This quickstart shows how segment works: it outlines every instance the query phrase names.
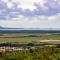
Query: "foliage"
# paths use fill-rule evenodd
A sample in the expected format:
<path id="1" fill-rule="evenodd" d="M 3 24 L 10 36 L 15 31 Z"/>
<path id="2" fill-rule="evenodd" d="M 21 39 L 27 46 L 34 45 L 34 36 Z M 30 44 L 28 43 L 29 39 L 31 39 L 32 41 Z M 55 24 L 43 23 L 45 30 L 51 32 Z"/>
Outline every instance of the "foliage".
<path id="1" fill-rule="evenodd" d="M 11 51 L 9 52 L 10 51 L 2 52 L 0 54 L 0 60 L 60 60 L 60 48 L 55 48 L 45 47 L 43 48 L 39 48 L 27 50 L 21 51 Z"/>

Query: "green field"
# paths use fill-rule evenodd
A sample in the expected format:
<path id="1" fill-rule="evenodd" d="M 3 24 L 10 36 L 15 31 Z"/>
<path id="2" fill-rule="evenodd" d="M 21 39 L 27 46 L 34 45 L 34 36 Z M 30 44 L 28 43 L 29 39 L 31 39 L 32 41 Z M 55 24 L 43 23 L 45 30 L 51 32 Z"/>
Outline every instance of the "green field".
<path id="1" fill-rule="evenodd" d="M 23 33 L 19 34 L 0 34 L 0 43 L 28 43 L 33 41 L 46 40 L 60 40 L 60 34 L 50 34 L 46 33 L 40 34 L 41 33 L 37 34 L 28 34 Z M 59 43 L 60 43 L 60 42 L 59 41 Z"/>
<path id="2" fill-rule="evenodd" d="M 26 48 L 29 50 L 15 51 L 10 51 L 0 52 L 0 60 L 60 60 L 60 48 L 56 48 L 60 46 L 60 34 L 50 34 L 46 33 L 40 34 L 41 33 L 37 34 L 25 34 L 21 33 L 23 34 L 0 34 L 0 43 L 34 43 L 38 44 L 36 43 L 40 44 L 42 43 L 38 41 L 43 41 L 46 40 L 44 41 L 49 40 L 51 41 L 47 42 L 42 42 L 47 44 L 43 46 L 44 45 L 40 46 L 36 46 L 32 47 L 34 46 L 30 47 L 25 46 L 27 47 L 22 47 L 25 49 Z M 52 40 L 53 40 L 53 41 L 52 42 Z M 58 41 L 55 41 L 56 40 Z M 52 45 L 49 45 L 50 44 Z M 33 48 L 34 48 L 34 49 L 33 50 Z"/>

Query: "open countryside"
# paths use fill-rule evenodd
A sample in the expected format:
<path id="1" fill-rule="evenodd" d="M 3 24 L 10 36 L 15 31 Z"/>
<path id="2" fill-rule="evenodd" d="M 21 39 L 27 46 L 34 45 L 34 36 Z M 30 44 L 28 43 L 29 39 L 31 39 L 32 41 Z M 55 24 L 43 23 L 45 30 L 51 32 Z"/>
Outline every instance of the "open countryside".
<path id="1" fill-rule="evenodd" d="M 0 59 L 3 60 L 59 60 L 60 58 L 60 34 L 56 33 L 4 33 L 0 34 Z"/>

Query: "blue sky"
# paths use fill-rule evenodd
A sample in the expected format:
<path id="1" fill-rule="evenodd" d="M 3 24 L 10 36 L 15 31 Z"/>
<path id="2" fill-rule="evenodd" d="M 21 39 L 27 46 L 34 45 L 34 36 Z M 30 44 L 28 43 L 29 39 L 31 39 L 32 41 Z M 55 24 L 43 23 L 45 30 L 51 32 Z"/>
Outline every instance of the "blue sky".
<path id="1" fill-rule="evenodd" d="M 14 27 L 19 28 L 60 28 L 60 0 L 0 0 L 0 26 L 7 27 L 11 27 L 14 28 L 12 27 L 16 28 Z"/>

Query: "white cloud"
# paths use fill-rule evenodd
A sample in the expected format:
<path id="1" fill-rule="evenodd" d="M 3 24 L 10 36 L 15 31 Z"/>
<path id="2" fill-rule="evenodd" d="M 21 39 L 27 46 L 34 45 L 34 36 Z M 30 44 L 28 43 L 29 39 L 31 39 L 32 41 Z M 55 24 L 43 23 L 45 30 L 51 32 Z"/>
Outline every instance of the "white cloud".
<path id="1" fill-rule="evenodd" d="M 38 15 L 38 16 L 34 15 L 36 17 L 30 16 L 30 17 L 25 17 L 24 14 L 22 13 L 23 14 L 17 17 L 17 18 L 13 18 L 14 19 L 8 20 L 8 18 L 10 18 L 8 15 L 7 20 L 0 20 L 0 25 L 5 27 L 17 27 L 18 28 L 18 27 L 21 27 L 22 28 L 22 27 L 25 27 L 25 28 L 33 28 L 33 27 L 36 28 L 37 27 L 37 28 L 51 28 L 52 27 L 52 28 L 60 28 L 60 13 L 56 15 L 55 15 L 59 9 L 55 9 L 60 6 L 60 0 L 55 0 L 55 2 L 52 2 L 48 0 L 48 1 L 47 0 L 3 0 L 6 3 L 8 8 L 12 9 L 14 6 L 15 3 L 17 5 L 17 7 L 19 7 L 17 8 L 18 9 L 18 8 L 22 8 L 23 10 L 21 11 L 26 12 L 24 11 L 25 9 L 28 9 L 32 11 L 32 14 L 34 11 L 33 10 L 36 9 L 36 6 L 34 6 L 34 3 L 40 5 L 38 7 L 42 7 L 42 9 L 41 10 L 44 10 L 43 12 L 45 12 L 45 9 L 48 9 L 48 8 L 51 9 L 51 11 L 49 10 L 49 12 L 46 11 L 46 13 L 48 15 L 50 14 L 50 12 L 53 14 L 50 16 L 47 17 L 47 16 L 42 16 L 45 15 L 45 14 L 42 15 L 42 14 L 41 15 Z M 10 12 L 10 14 L 13 14 L 11 16 L 15 15 L 15 13 L 17 13 L 17 12 L 14 11 L 14 12 Z M 40 11 L 40 9 L 38 8 L 37 10 L 39 9 L 39 11 Z M 36 12 L 36 13 L 40 13 L 40 12 Z M 24 13 L 28 15 L 28 13 Z M 46 6 L 45 6 L 45 3 L 46 3 Z M 18 11 L 18 14 L 20 11 Z M 54 12 L 55 14 L 53 15 Z M 51 12 L 52 10 L 53 12 Z M 54 11 L 56 11 L 56 13 Z M 5 17 L 6 14 L 4 16 Z M 9 13 L 9 12 L 6 12 Z M 54 0 L 53 0 L 54 1 Z M 48 3 L 48 4 L 47 4 Z M 58 5 L 58 6 L 57 5 Z M 8 10 L 7 11 L 8 11 Z M 16 10 L 17 11 L 17 10 Z M 54 11 L 53 11 L 54 10 Z M 1 13 L 1 12 L 0 12 Z M 52 15 L 53 15 L 53 16 Z M 12 17 L 11 18 L 12 18 Z"/>
<path id="2" fill-rule="evenodd" d="M 41 20 L 42 21 L 37 20 L 39 21 L 35 20 L 30 20 L 32 21 L 26 20 L 25 21 L 21 20 L 22 21 L 17 20 L 13 21 L 15 20 L 12 21 L 8 20 L 6 21 L 0 21 L 1 24 L 0 25 L 2 25 L 4 27 L 14 27 L 19 28 L 17 27 L 24 28 L 43 28 L 48 27 L 48 21 L 43 21 Z"/>
<path id="3" fill-rule="evenodd" d="M 16 3 L 18 8 L 22 8 L 24 11 L 24 9 L 28 9 L 33 10 L 37 8 L 34 6 L 34 3 L 38 4 L 42 7 L 45 8 L 44 4 L 45 2 L 45 0 L 2 0 L 7 4 L 8 8 L 12 8 L 14 2 L 15 3 Z"/>
<path id="4" fill-rule="evenodd" d="M 13 5 L 10 1 L 9 3 L 7 3 L 8 8 L 13 8 L 14 4 Z"/>
<path id="5" fill-rule="evenodd" d="M 27 17 L 21 16 L 12 20 L 7 20 L 3 21 L 5 20 L 0 20 L 0 26 L 6 27 L 10 27 L 14 28 L 12 27 L 21 28 L 60 28 L 60 21 L 59 20 L 60 14 L 58 14 L 54 16 L 48 16 L 50 17 L 45 16 L 41 16 L 37 17 L 39 16 L 33 17 L 29 18 L 31 17 Z"/>

